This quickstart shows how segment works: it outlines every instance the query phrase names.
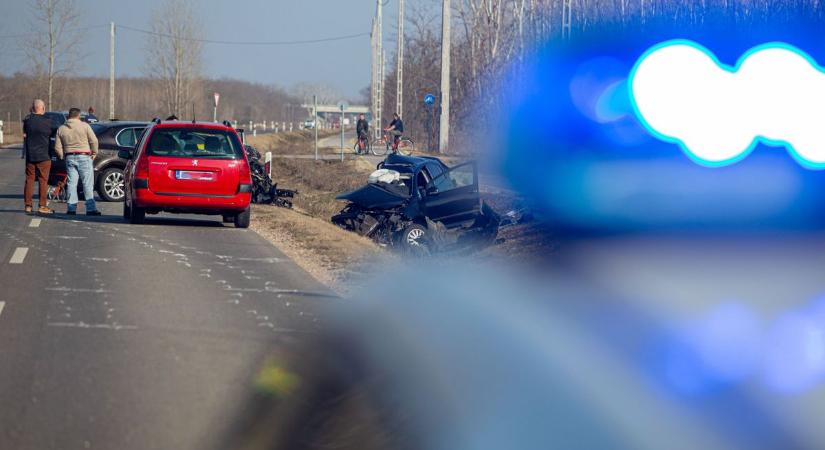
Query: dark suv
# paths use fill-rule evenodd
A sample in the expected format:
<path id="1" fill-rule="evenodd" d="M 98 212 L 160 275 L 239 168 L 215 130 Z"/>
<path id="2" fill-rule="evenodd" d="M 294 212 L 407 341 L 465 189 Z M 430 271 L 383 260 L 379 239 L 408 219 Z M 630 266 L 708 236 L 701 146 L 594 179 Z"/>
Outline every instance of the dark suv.
<path id="1" fill-rule="evenodd" d="M 127 161 L 118 157 L 118 151 L 123 150 L 132 150 L 137 140 L 149 124 L 146 122 L 101 122 L 90 124 L 99 141 L 99 149 L 97 157 L 94 162 L 95 180 L 96 191 L 103 201 L 119 202 L 124 200 L 125 193 L 123 185 L 124 179 L 123 174 Z M 66 171 L 65 161 L 55 160 L 52 166 L 52 176 Z"/>

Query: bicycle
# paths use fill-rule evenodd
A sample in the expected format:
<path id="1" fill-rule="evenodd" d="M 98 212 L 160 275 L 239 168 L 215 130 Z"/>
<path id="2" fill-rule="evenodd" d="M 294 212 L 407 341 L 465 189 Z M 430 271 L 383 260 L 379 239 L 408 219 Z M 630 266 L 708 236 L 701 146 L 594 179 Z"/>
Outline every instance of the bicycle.
<path id="1" fill-rule="evenodd" d="M 364 154 L 365 155 L 371 152 L 375 155 L 375 153 L 372 149 L 371 143 L 367 136 L 359 136 L 354 145 L 353 149 L 355 154 L 358 155 Z"/>
<path id="2" fill-rule="evenodd" d="M 414 143 L 412 139 L 406 136 L 399 136 L 397 139 L 397 143 L 393 144 L 390 139 L 386 130 L 381 138 L 376 138 L 371 144 L 371 151 L 374 156 L 383 156 L 390 152 L 408 156 L 412 155 L 414 148 Z"/>

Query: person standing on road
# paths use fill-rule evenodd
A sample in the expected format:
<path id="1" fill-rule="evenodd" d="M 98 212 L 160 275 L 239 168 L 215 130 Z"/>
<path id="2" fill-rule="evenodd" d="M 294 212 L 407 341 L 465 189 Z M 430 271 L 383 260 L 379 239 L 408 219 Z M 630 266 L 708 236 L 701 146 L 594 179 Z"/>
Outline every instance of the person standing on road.
<path id="1" fill-rule="evenodd" d="M 50 144 L 50 138 L 55 126 L 54 122 L 45 116 L 45 103 L 39 99 L 35 99 L 32 106 L 32 112 L 25 120 L 23 124 L 24 142 L 24 155 L 26 160 L 25 173 L 24 202 L 25 212 L 29 214 L 33 213 L 33 194 L 35 178 L 37 178 L 39 186 L 39 204 L 38 213 L 45 214 L 53 214 L 52 210 L 48 208 L 48 179 L 51 167 L 51 159 L 49 150 Z"/>
<path id="2" fill-rule="evenodd" d="M 93 163 L 98 151 L 98 141 L 91 127 L 80 119 L 80 110 L 72 107 L 69 111 L 67 122 L 58 129 L 55 149 L 59 158 L 65 159 L 68 176 L 68 188 L 69 198 L 67 210 L 67 215 L 75 215 L 77 210 L 78 196 L 77 192 L 78 178 L 82 184 L 85 198 L 86 216 L 98 216 L 102 214 L 96 209 L 93 186 L 94 182 Z"/>

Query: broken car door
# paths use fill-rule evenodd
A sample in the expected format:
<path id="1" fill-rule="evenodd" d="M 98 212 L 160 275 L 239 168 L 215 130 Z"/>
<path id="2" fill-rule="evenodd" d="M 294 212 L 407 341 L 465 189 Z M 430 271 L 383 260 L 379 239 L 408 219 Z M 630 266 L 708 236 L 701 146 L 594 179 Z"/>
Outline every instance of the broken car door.
<path id="1" fill-rule="evenodd" d="M 437 176 L 428 184 L 423 202 L 425 214 L 431 220 L 441 222 L 448 228 L 452 228 L 470 224 L 476 219 L 480 212 L 480 200 L 477 175 L 477 166 L 475 162 L 470 162 L 455 167 Z"/>

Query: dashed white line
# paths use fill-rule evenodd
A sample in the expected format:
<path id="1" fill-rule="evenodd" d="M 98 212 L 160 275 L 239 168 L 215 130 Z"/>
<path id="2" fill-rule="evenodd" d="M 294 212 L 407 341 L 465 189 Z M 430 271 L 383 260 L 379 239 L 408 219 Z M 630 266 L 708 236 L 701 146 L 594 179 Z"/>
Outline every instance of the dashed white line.
<path id="1" fill-rule="evenodd" d="M 41 225 L 42 219 L 36 218 L 34 219 L 32 219 L 28 227 L 37 228 Z"/>
<path id="2" fill-rule="evenodd" d="M 15 250 L 9 262 L 11 264 L 21 264 L 23 263 L 28 252 L 28 247 L 19 247 L 15 249 Z"/>
<path id="3" fill-rule="evenodd" d="M 3 310 L 5 306 L 5 302 L 0 302 L 0 315 L 2 315 Z"/>

